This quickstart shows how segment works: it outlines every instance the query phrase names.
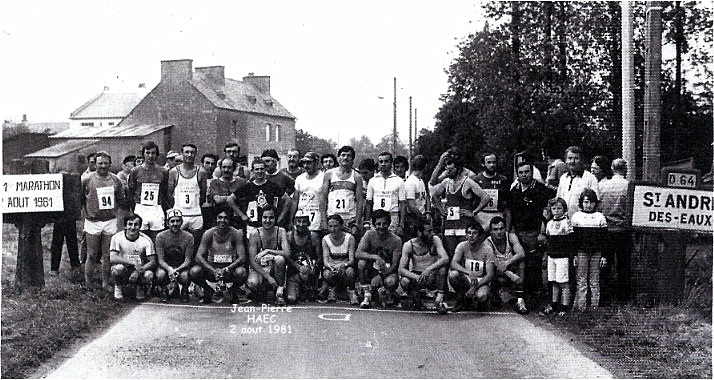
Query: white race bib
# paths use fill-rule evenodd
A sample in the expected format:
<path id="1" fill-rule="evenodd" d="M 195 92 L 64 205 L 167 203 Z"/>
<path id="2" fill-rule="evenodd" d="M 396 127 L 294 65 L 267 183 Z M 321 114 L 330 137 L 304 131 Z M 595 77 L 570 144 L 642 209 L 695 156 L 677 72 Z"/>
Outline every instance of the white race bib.
<path id="1" fill-rule="evenodd" d="M 115 208 L 114 187 L 110 186 L 106 187 L 101 187 L 96 189 L 98 205 L 99 210 L 112 210 Z"/>
<path id="2" fill-rule="evenodd" d="M 250 203 L 249 201 L 247 208 L 246 213 L 249 218 L 251 222 L 257 222 L 258 220 L 258 206 L 257 201 L 251 201 Z"/>
<path id="3" fill-rule="evenodd" d="M 232 258 L 230 254 L 214 254 L 213 257 L 213 262 L 216 263 L 230 263 L 232 262 Z"/>
<path id="4" fill-rule="evenodd" d="M 141 264 L 141 259 L 139 254 L 128 254 L 126 257 L 128 261 L 129 261 L 134 265 Z"/>
<path id="5" fill-rule="evenodd" d="M 194 208 L 198 206 L 198 195 L 189 187 L 181 187 L 176 189 L 177 199 L 175 199 L 175 203 L 177 207 L 186 209 L 190 208 Z"/>
<path id="6" fill-rule="evenodd" d="M 141 190 L 141 200 L 140 204 L 148 206 L 158 206 L 159 184 L 157 183 L 142 183 Z"/>
<path id="7" fill-rule="evenodd" d="M 498 203 L 498 196 L 499 192 L 498 189 L 483 189 L 491 198 L 491 199 L 487 205 L 483 210 L 486 211 L 497 211 Z"/>
<path id="8" fill-rule="evenodd" d="M 373 210 L 381 209 L 390 212 L 392 208 L 392 192 L 383 191 L 379 191 L 374 195 Z"/>
<path id="9" fill-rule="evenodd" d="M 447 213 L 446 220 L 452 221 L 456 221 L 460 220 L 460 207 L 456 206 L 449 206 L 447 209 Z"/>
<path id="10" fill-rule="evenodd" d="M 274 258 L 274 255 L 264 255 L 259 259 L 260 261 L 260 265 L 263 267 L 269 267 L 271 264 Z"/>
<path id="11" fill-rule="evenodd" d="M 479 260 L 467 259 L 466 258 L 464 266 L 466 270 L 473 272 L 475 272 L 477 276 L 483 276 L 484 266 L 484 262 Z"/>

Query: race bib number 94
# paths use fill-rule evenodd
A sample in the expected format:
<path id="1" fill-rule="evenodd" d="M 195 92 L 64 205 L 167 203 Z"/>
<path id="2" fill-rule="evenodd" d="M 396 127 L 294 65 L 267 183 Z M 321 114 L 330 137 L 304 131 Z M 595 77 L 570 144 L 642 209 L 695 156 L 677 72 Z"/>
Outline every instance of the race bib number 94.
<path id="1" fill-rule="evenodd" d="M 100 187 L 96 189 L 97 195 L 98 206 L 99 210 L 109 210 L 114 209 L 115 202 L 114 195 L 114 187 L 109 186 L 107 187 Z"/>

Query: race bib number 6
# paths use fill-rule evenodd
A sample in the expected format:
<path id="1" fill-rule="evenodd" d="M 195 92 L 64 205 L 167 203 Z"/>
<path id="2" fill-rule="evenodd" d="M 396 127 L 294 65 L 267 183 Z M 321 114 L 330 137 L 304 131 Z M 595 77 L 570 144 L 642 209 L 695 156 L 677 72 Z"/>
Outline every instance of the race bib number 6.
<path id="1" fill-rule="evenodd" d="M 498 203 L 498 189 L 484 189 L 485 192 L 489 195 L 491 199 L 487 205 L 484 209 L 486 211 L 497 211 Z"/>

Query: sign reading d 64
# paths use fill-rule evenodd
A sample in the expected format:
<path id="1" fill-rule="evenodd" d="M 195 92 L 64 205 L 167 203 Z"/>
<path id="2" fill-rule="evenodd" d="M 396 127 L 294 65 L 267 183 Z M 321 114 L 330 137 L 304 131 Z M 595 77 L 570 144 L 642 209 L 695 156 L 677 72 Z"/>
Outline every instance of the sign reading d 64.
<path id="1" fill-rule="evenodd" d="M 0 176 L 0 210 L 4 213 L 39 212 L 64 211 L 63 200 L 63 187 L 62 174 L 35 174 L 31 175 L 6 175 Z"/>
<path id="2" fill-rule="evenodd" d="M 712 233 L 712 212 L 714 208 L 714 194 L 709 191 L 673 188 L 642 185 L 638 185 L 634 188 L 632 225 L 636 227 L 647 227 L 684 230 Z"/>

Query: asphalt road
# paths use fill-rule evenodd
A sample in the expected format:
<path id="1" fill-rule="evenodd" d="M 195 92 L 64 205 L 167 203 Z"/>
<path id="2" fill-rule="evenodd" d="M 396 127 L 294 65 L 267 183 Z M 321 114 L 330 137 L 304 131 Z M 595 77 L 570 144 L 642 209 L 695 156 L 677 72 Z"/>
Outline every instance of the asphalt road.
<path id="1" fill-rule="evenodd" d="M 537 327 L 524 318 L 514 313 L 460 313 L 441 316 L 431 312 L 411 312 L 392 310 L 362 310 L 344 306 L 300 306 L 285 310 L 262 309 L 260 304 L 253 309 L 233 309 L 229 306 L 168 305 L 147 303 L 139 306 L 105 333 L 82 348 L 47 376 L 53 378 L 382 378 L 579 378 L 613 377 L 608 371 L 584 356 L 563 337 Z"/>

